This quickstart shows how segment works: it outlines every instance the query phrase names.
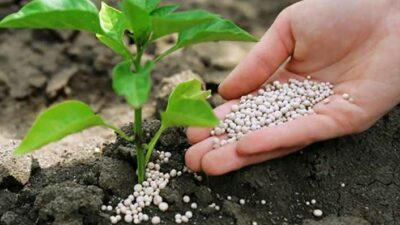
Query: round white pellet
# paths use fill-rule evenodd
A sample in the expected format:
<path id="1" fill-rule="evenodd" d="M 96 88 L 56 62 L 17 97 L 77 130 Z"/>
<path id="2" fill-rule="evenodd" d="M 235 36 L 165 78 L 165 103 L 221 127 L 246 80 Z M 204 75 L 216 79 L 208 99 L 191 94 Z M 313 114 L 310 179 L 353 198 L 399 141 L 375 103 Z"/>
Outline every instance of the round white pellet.
<path id="1" fill-rule="evenodd" d="M 114 208 L 110 205 L 108 206 L 107 207 L 107 211 L 112 211 L 113 209 Z"/>
<path id="2" fill-rule="evenodd" d="M 158 206 L 160 207 L 158 208 L 162 211 L 164 211 L 168 210 L 168 204 L 166 202 L 161 202 Z"/>
<path id="3" fill-rule="evenodd" d="M 186 195 L 182 197 L 184 198 L 183 199 L 182 198 L 183 202 L 188 203 L 190 202 L 190 197 Z"/>
<path id="4" fill-rule="evenodd" d="M 124 220 L 125 222 L 130 223 L 134 220 L 133 219 L 132 215 L 128 214 L 126 216 L 125 214 Z"/>
<path id="5" fill-rule="evenodd" d="M 113 225 L 114 224 L 118 223 L 118 219 L 114 216 L 112 216 L 110 217 L 110 221 Z"/>
<path id="6" fill-rule="evenodd" d="M 187 223 L 189 221 L 188 217 L 184 216 L 181 217 L 182 222 Z"/>
<path id="7" fill-rule="evenodd" d="M 323 211 L 319 209 L 315 209 L 314 211 L 313 209 L 313 215 L 316 217 L 321 217 L 323 215 Z"/>
<path id="8" fill-rule="evenodd" d="M 107 206 L 106 205 L 102 205 L 101 208 L 102 211 L 106 211 L 107 210 Z"/>
<path id="9" fill-rule="evenodd" d="M 160 224 L 161 220 L 160 217 L 156 216 L 154 216 L 154 218 L 153 216 L 151 220 L 152 224 Z"/>
<path id="10" fill-rule="evenodd" d="M 190 211 L 186 211 L 185 216 L 188 218 L 192 218 L 193 217 L 193 213 Z"/>
<path id="11" fill-rule="evenodd" d="M 243 205 L 245 204 L 245 200 L 244 199 L 240 199 L 239 202 L 242 206 Z"/>
<path id="12" fill-rule="evenodd" d="M 198 206 L 197 203 L 193 202 L 191 205 L 192 210 L 193 209 L 197 209 Z"/>
<path id="13" fill-rule="evenodd" d="M 147 167 L 150 169 L 154 169 L 155 165 L 153 162 L 149 162 Z M 140 184 L 139 183 L 139 185 L 140 185 Z"/>
<path id="14" fill-rule="evenodd" d="M 316 200 L 314 199 L 312 199 L 311 202 L 311 204 L 316 204 Z"/>

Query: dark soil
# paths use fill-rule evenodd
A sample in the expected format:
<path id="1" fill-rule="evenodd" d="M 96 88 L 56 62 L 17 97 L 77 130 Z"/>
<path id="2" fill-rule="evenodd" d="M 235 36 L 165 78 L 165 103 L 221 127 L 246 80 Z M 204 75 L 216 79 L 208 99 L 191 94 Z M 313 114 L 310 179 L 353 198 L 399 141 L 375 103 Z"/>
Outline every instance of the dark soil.
<path id="1" fill-rule="evenodd" d="M 190 195 L 199 205 L 190 224 L 205 225 L 250 225 L 253 220 L 262 225 L 276 224 L 335 225 L 400 224 L 400 105 L 378 122 L 374 127 L 363 133 L 315 144 L 296 154 L 254 166 L 220 177 L 208 177 L 199 182 L 189 173 L 172 180 L 167 188 L 161 194 L 170 204 L 169 212 L 160 214 L 154 207 L 145 209 L 151 215 L 161 215 L 164 224 L 173 225 L 174 213 L 182 213 L 190 208 L 181 202 L 182 195 Z M 83 33 L 67 31 L 27 30 L 0 30 L 0 133 L 7 131 L 18 137 L 22 137 L 39 110 L 50 104 L 68 98 L 82 99 L 98 110 L 121 100 L 113 95 L 110 83 L 110 70 L 119 60 L 112 52 L 100 44 L 91 36 Z M 118 138 L 115 143 L 106 146 L 103 156 L 94 161 L 69 167 L 55 167 L 43 170 L 35 166 L 30 179 L 26 185 L 21 184 L 11 177 L 3 177 L 0 171 L 0 225 L 82 225 L 109 224 L 109 215 L 99 210 L 102 204 L 115 204 L 132 192 L 133 185 L 136 181 L 133 145 Z M 167 0 L 167 2 L 180 2 L 185 9 L 204 8 L 228 17 L 259 36 L 273 20 L 280 10 L 296 0 L 222 0 L 218 1 L 200 0 L 185 1 Z M 172 56 L 160 64 L 154 73 L 156 90 L 164 77 L 189 69 L 200 74 L 209 73 L 229 73 L 209 65 L 209 59 L 198 57 L 193 49 L 187 49 L 180 57 Z M 188 146 L 182 129 L 171 129 L 161 138 L 158 150 L 173 152 L 173 159 L 162 170 L 183 169 L 183 153 Z M 63 77 L 65 69 L 75 68 L 74 73 L 65 86 L 53 92 L 46 91 L 55 77 Z M 0 18 L 18 9 L 26 0 L 0 0 Z M 160 124 L 156 121 L 146 123 L 146 133 L 149 138 Z M 312 210 L 317 208 L 323 210 L 324 216 L 320 219 L 313 217 Z M 222 206 L 220 211 L 211 210 L 208 206 L 211 202 Z M 219 83 L 207 83 L 208 88 L 216 89 Z M 243 206 L 237 203 L 242 198 L 250 201 Z M 314 205 L 305 205 L 312 199 L 318 202 Z M 260 199 L 266 199 L 267 205 L 260 205 Z M 229 202 L 226 196 L 233 196 Z"/>
<path id="2" fill-rule="evenodd" d="M 173 179 L 161 194 L 171 206 L 167 213 L 160 213 L 155 207 L 145 208 L 150 215 L 161 215 L 164 224 L 174 224 L 174 214 L 190 210 L 189 206 L 181 201 L 183 195 L 188 195 L 201 206 L 195 211 L 191 224 L 212 225 L 216 224 L 225 225 L 235 224 L 240 225 L 248 225 L 254 220 L 261 224 L 307 224 L 311 225 L 322 224 L 400 224 L 400 107 L 397 107 L 377 123 L 374 127 L 363 133 L 315 144 L 296 154 L 280 159 L 249 167 L 227 175 L 218 177 L 208 177 L 201 182 L 197 181 L 191 173 L 185 173 L 180 177 Z M 76 165 L 68 168 L 56 167 L 44 170 L 35 168 L 28 184 L 23 186 L 10 179 L 4 179 L 0 186 L 0 225 L 35 224 L 86 224 L 109 224 L 108 214 L 99 210 L 102 204 L 114 204 L 131 193 L 135 182 L 135 172 L 134 149 L 130 143 L 118 138 L 116 142 L 105 147 L 104 156 L 90 163 Z M 163 170 L 168 171 L 172 168 L 182 169 L 184 151 L 188 146 L 182 129 L 170 129 L 161 139 L 157 150 L 173 152 L 173 156 L 171 162 L 163 166 Z M 159 121 L 145 122 L 146 137 L 150 137 L 159 125 Z M 324 219 L 318 221 L 311 212 L 316 208 L 323 209 Z M 221 210 L 217 211 L 207 206 L 213 202 L 221 206 Z M 238 203 L 240 197 L 248 200 L 244 206 Z M 305 205 L 314 198 L 318 202 L 314 205 Z M 260 199 L 266 199 L 267 205 L 260 204 Z M 232 201 L 227 200 L 227 196 L 232 196 Z M 123 129 L 130 130 L 131 126 Z"/>

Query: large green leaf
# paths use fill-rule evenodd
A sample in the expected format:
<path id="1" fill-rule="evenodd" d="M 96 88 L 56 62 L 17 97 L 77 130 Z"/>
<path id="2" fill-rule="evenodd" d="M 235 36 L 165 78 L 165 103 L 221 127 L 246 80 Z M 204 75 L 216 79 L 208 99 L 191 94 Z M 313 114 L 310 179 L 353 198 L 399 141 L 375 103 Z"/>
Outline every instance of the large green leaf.
<path id="1" fill-rule="evenodd" d="M 151 14 L 153 16 L 165 16 L 170 14 L 177 10 L 179 7 L 179 5 L 177 4 L 170 4 L 172 5 L 168 5 L 162 6 L 152 11 Z"/>
<path id="2" fill-rule="evenodd" d="M 206 99 L 211 93 L 208 91 L 203 91 L 201 87 L 201 82 L 195 79 L 190 81 L 184 82 L 178 85 L 171 94 L 168 101 L 168 105 L 166 111 L 161 114 L 162 122 L 162 126 L 165 128 L 175 126 L 190 126 L 211 127 L 217 125 L 219 121 Z"/>
<path id="3" fill-rule="evenodd" d="M 185 30 L 179 33 L 179 37 L 177 43 L 157 58 L 157 62 L 158 61 L 177 50 L 188 46 L 200 43 L 218 41 L 237 41 L 254 42 L 258 41 L 255 37 L 245 31 L 232 22 L 228 20 L 218 18 L 211 22 L 203 24 L 198 25 Z"/>
<path id="4" fill-rule="evenodd" d="M 103 120 L 102 118 L 94 113 L 89 106 L 82 102 L 78 101 L 66 101 L 62 103 L 54 105 L 39 115 L 35 122 L 22 142 L 14 152 L 15 155 L 22 155 L 31 152 L 48 144 L 59 140 L 70 134 L 79 132 L 87 128 L 95 126 L 108 126 Z"/>
<path id="5" fill-rule="evenodd" d="M 140 107 L 147 102 L 150 94 L 151 88 L 151 81 L 150 74 L 154 67 L 154 62 L 149 62 L 141 69 L 138 72 L 134 73 L 131 70 L 132 62 L 128 60 L 119 64 L 114 68 L 113 73 L 113 88 L 118 95 L 125 97 L 129 104 L 136 108 Z"/>
<path id="6" fill-rule="evenodd" d="M 105 34 L 96 34 L 97 38 L 103 43 L 112 49 L 117 53 L 121 55 L 126 59 L 130 59 L 131 55 L 123 40 L 125 30 L 127 29 L 126 21 L 124 15 L 118 10 L 110 6 L 103 2 L 102 1 L 102 6 L 99 14 L 100 24 Z"/>
<path id="7" fill-rule="evenodd" d="M 33 0 L 24 6 L 19 12 L 9 15 L 0 22 L 0 27 L 5 28 L 41 28 L 64 29 L 73 29 L 82 30 L 94 33 L 103 33 L 99 23 L 98 11 L 95 5 L 89 0 Z"/>
<path id="8" fill-rule="evenodd" d="M 154 15 L 152 19 L 153 29 L 153 40 L 158 38 L 169 34 L 176 33 L 196 25 L 214 20 L 219 17 L 216 15 L 203 10 L 193 10 L 191 11 L 187 11 L 167 14 L 165 15 Z"/>
<path id="9" fill-rule="evenodd" d="M 212 22 L 206 24 L 202 24 L 183 31 L 179 34 L 179 38 L 177 44 L 178 48 L 186 47 L 186 46 L 205 42 L 220 41 L 237 41 L 256 42 L 257 39 L 242 29 L 232 22 L 228 20 L 219 19 Z"/>
<path id="10" fill-rule="evenodd" d="M 145 38 L 150 31 L 151 29 L 151 18 L 150 14 L 147 10 L 146 5 L 146 1 L 144 0 L 123 0 L 122 3 L 122 10 L 126 18 L 129 27 L 131 32 L 134 34 L 136 40 L 139 41 Z"/>

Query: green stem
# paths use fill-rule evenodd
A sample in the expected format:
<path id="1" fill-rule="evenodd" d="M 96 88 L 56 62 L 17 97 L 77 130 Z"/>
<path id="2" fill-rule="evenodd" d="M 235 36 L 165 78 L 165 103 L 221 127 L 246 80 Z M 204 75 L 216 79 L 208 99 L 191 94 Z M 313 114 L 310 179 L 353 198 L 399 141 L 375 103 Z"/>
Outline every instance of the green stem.
<path id="1" fill-rule="evenodd" d="M 141 61 L 144 51 L 142 47 L 138 45 L 137 46 L 137 52 L 136 56 L 134 60 L 134 63 L 135 67 L 137 73 L 140 68 L 141 70 Z"/>
<path id="2" fill-rule="evenodd" d="M 105 127 L 109 128 L 113 130 L 119 135 L 127 141 L 130 142 L 134 140 L 130 137 L 124 132 L 118 128 L 114 126 L 109 124 L 105 124 Z"/>
<path id="3" fill-rule="evenodd" d="M 179 49 L 179 47 L 175 46 L 171 48 L 166 51 L 160 55 L 154 60 L 156 63 L 162 60 L 162 59 L 170 54 L 171 54 Z"/>
<path id="4" fill-rule="evenodd" d="M 134 122 L 135 128 L 134 126 L 135 136 L 136 151 L 137 157 L 136 155 L 137 160 L 137 164 L 138 168 L 137 167 L 138 179 L 139 183 L 143 182 L 145 178 L 145 154 L 142 143 L 143 138 L 142 135 L 142 108 L 137 108 L 139 109 L 135 109 L 135 118 Z"/>
<path id="5" fill-rule="evenodd" d="M 155 135 L 152 139 L 148 146 L 147 152 L 146 155 L 146 166 L 149 161 L 151 157 L 154 150 L 154 148 L 161 135 L 166 128 L 165 126 L 161 125 L 161 126 Z"/>

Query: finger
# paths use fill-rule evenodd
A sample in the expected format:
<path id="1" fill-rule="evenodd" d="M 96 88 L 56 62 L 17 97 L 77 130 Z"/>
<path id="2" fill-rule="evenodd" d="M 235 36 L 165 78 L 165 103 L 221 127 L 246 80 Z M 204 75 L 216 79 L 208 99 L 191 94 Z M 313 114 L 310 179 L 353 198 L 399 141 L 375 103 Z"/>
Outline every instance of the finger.
<path id="1" fill-rule="evenodd" d="M 213 146 L 212 139 L 214 138 L 208 138 L 192 146 L 186 151 L 185 156 L 185 162 L 187 166 L 188 167 L 192 170 L 196 172 L 201 171 L 201 160 L 204 155 L 209 152 L 213 150 Z"/>
<path id="2" fill-rule="evenodd" d="M 263 153 L 273 151 L 277 149 L 281 149 L 290 148 L 298 146 L 305 146 L 315 142 L 339 136 L 342 134 L 342 130 L 338 126 L 335 120 L 328 116 L 315 114 L 308 116 L 302 117 L 292 121 L 284 123 L 280 125 L 265 128 L 252 132 L 245 136 L 238 142 L 237 151 L 239 155 L 250 155 Z"/>
<path id="3" fill-rule="evenodd" d="M 282 149 L 274 151 L 261 154 L 247 156 L 239 155 L 236 150 L 236 144 L 230 144 L 216 150 L 208 152 L 202 159 L 201 164 L 202 169 L 206 174 L 215 176 L 220 175 L 236 170 L 240 169 L 246 166 L 259 163 L 276 158 L 282 157 L 297 151 L 301 149 L 301 147 L 297 147 L 285 149 Z"/>
<path id="4" fill-rule="evenodd" d="M 290 20 L 290 14 L 288 9 L 285 9 L 278 17 L 274 23 L 261 39 L 259 43 L 257 43 L 245 58 L 222 83 L 219 88 L 219 93 L 226 99 L 235 99 L 256 89 L 264 83 L 287 59 L 292 54 L 294 47 L 294 39 L 291 31 Z"/>
<path id="5" fill-rule="evenodd" d="M 212 128 L 203 128 L 191 127 L 187 129 L 187 136 L 190 143 L 198 143 L 198 142 L 203 140 L 210 136 L 210 131 L 211 133 Z M 225 116 L 226 114 L 230 113 L 231 109 L 233 105 L 238 103 L 238 100 L 233 100 L 219 106 L 214 109 L 214 112 L 218 118 L 222 120 Z"/>

